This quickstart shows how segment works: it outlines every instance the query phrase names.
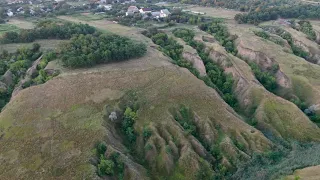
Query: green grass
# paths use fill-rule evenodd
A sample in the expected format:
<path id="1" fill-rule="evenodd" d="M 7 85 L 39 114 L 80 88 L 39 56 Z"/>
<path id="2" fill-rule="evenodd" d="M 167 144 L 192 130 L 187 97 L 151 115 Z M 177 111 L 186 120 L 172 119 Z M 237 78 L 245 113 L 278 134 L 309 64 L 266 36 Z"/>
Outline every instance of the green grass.
<path id="1" fill-rule="evenodd" d="M 6 50 L 10 53 L 12 53 L 16 51 L 17 49 L 25 46 L 27 47 L 31 47 L 33 43 L 39 43 L 41 45 L 41 49 L 43 50 L 56 49 L 59 45 L 60 43 L 68 41 L 66 40 L 57 40 L 51 39 L 53 40 L 36 40 L 35 42 L 29 43 L 18 43 L 4 44 L 0 44 L 0 51 L 5 50 Z"/>
<path id="2" fill-rule="evenodd" d="M 105 18 L 107 16 L 104 14 L 95 14 L 97 15 L 89 13 L 87 14 L 76 14 L 70 15 L 73 17 L 83 21 L 92 21 L 101 20 Z"/>
<path id="3" fill-rule="evenodd" d="M 17 26 L 10 24 L 0 24 L 0 36 L 7 32 L 11 31 L 15 31 L 15 32 L 19 31 L 19 28 Z"/>

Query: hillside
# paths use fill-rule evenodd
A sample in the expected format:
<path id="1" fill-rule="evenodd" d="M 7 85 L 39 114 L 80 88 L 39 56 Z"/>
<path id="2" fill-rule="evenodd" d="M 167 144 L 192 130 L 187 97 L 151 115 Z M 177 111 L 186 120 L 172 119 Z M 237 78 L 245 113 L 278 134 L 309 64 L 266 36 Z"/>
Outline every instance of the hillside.
<path id="1" fill-rule="evenodd" d="M 12 23 L 20 24 L 22 33 L 16 33 L 16 39 L 6 34 L 0 41 L 0 50 L 8 50 L 0 53 L 0 61 L 6 72 L 16 70 L 15 89 L 19 86 L 19 91 L 12 91 L 9 86 L 5 89 L 12 94 L 0 114 L 0 179 L 153 179 L 157 180 L 198 179 L 264 180 L 275 179 L 319 179 L 320 149 L 320 55 L 320 21 L 310 21 L 312 28 L 305 32 L 300 26 L 296 27 L 281 23 L 286 20 L 269 21 L 257 25 L 236 23 L 233 19 L 237 11 L 207 7 L 187 5 L 186 9 L 207 13 L 204 17 L 180 12 L 169 18 L 187 19 L 178 23 L 173 20 L 165 22 L 146 20 L 151 26 L 145 29 L 136 22 L 125 26 L 110 18 L 91 18 L 97 15 L 86 13 L 57 16 L 34 24 L 15 19 Z M 30 74 L 31 84 L 24 86 L 25 78 L 31 70 L 37 73 Z M 24 67 L 25 58 L 35 59 Z M 49 60 L 42 58 L 53 54 L 57 55 Z M 48 77 L 44 72 L 58 72 Z M 6 80 L 3 74 L 0 82 Z M 24 22 L 29 26 L 24 30 Z M 314 32 L 315 39 L 309 35 Z"/>

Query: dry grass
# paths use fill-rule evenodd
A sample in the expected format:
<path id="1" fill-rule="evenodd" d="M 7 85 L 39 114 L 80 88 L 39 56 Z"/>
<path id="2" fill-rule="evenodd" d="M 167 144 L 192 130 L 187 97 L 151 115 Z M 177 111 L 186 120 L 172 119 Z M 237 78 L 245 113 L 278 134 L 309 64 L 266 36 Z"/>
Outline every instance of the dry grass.
<path id="1" fill-rule="evenodd" d="M 294 178 L 297 178 L 309 180 L 316 180 L 320 179 L 320 165 L 316 166 L 313 166 L 297 170 L 293 173 L 293 175 L 288 176 L 284 179 L 287 180 L 297 180 Z"/>
<path id="2" fill-rule="evenodd" d="M 20 19 L 10 19 L 8 23 L 9 24 L 14 25 L 20 28 L 21 29 L 32 29 L 34 28 L 34 24 L 32 22 Z"/>

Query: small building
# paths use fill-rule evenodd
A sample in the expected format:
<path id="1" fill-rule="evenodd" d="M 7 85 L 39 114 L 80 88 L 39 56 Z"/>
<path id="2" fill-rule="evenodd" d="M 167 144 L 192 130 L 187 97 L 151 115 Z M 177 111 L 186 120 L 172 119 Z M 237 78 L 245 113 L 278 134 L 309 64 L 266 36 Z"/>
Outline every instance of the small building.
<path id="1" fill-rule="evenodd" d="M 101 5 L 101 4 L 97 7 L 105 10 L 109 10 L 108 11 L 112 9 L 112 5 L 111 4 L 105 5 Z"/>
<path id="2" fill-rule="evenodd" d="M 108 1 L 104 0 L 100 0 L 100 3 L 104 3 L 104 4 Z"/>
<path id="3" fill-rule="evenodd" d="M 7 13 L 8 17 L 12 17 L 13 16 L 13 12 L 12 11 L 8 11 Z"/>
<path id="4" fill-rule="evenodd" d="M 128 8 L 126 14 L 126 16 L 130 16 L 134 14 L 134 13 L 138 13 L 139 11 L 139 9 L 135 6 L 131 6 L 129 7 Z"/>
<path id="5" fill-rule="evenodd" d="M 150 13 L 153 11 L 149 8 L 142 8 L 138 11 L 142 14 L 145 14 Z"/>
<path id="6" fill-rule="evenodd" d="M 171 13 L 166 9 L 162 9 L 160 12 L 160 17 L 163 18 L 168 17 Z"/>

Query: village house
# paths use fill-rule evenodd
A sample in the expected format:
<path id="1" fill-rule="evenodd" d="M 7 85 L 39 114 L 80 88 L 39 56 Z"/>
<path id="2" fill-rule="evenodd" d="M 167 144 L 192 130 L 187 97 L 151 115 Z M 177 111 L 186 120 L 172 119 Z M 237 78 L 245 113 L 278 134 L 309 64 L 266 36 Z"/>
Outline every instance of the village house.
<path id="1" fill-rule="evenodd" d="M 147 14 L 152 12 L 153 11 L 149 8 L 142 8 L 138 11 L 142 14 Z"/>
<path id="2" fill-rule="evenodd" d="M 131 15 L 129 16 L 134 15 L 134 13 L 138 13 L 139 11 L 139 9 L 135 6 L 131 6 L 129 7 L 128 8 L 128 9 L 126 13 L 126 16 L 128 16 Z"/>
<path id="3" fill-rule="evenodd" d="M 165 18 L 169 16 L 171 13 L 166 9 L 162 9 L 160 12 L 160 16 L 161 18 Z"/>
<path id="4" fill-rule="evenodd" d="M 10 10 L 8 10 L 7 15 L 8 17 L 12 17 L 13 16 L 13 12 Z"/>
<path id="5" fill-rule="evenodd" d="M 152 17 L 157 19 L 160 18 L 160 14 L 162 14 L 158 11 L 156 12 L 151 12 Z"/>
<path id="6" fill-rule="evenodd" d="M 112 9 L 112 5 L 108 4 L 109 5 L 101 5 L 101 4 L 97 7 L 99 8 L 103 8 L 104 10 L 108 10 L 108 11 Z"/>

